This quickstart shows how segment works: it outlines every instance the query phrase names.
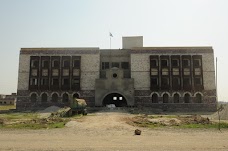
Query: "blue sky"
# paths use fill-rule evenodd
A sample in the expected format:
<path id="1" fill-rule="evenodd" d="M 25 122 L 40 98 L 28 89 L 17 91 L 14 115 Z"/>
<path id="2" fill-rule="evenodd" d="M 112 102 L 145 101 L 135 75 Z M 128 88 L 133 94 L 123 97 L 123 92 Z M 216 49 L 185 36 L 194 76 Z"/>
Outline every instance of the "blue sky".
<path id="1" fill-rule="evenodd" d="M 213 46 L 215 52 L 215 56 L 218 57 L 218 88 L 219 100 L 224 100 L 228 101 L 228 95 L 226 95 L 228 88 L 228 71 L 227 67 L 228 63 L 227 59 L 228 53 L 228 0 L 185 0 L 132 0 L 0 0 L 0 93 L 8 94 L 12 92 L 16 92 L 17 87 L 18 67 L 19 51 L 21 47 L 92 47 L 109 48 L 109 31 L 113 33 L 112 44 L 112 48 L 122 48 L 121 36 L 131 36 L 135 35 L 144 36 L 144 46 Z"/>

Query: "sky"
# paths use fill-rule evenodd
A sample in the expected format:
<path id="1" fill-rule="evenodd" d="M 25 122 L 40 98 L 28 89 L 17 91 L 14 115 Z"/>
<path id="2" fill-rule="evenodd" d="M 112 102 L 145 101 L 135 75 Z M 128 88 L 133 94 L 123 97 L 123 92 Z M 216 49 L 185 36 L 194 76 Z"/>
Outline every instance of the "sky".
<path id="1" fill-rule="evenodd" d="M 144 46 L 213 46 L 215 57 L 218 57 L 218 99 L 221 101 L 228 101 L 228 68 L 228 11 L 228 0 L 0 0 L 0 94 L 9 94 L 17 91 L 18 67 L 20 48 L 27 47 L 99 47 L 102 49 L 109 48 L 109 32 L 113 33 L 112 44 L 112 48 L 122 48 L 122 36 L 144 36 Z"/>

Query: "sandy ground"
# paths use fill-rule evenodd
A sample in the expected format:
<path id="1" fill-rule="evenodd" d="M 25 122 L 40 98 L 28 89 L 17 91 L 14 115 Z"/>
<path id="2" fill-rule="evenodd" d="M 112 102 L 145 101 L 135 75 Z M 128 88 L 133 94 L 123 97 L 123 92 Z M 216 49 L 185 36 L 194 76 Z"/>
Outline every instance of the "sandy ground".
<path id="1" fill-rule="evenodd" d="M 77 120 L 76 119 L 68 123 L 65 128 L 61 129 L 41 130 L 12 130 L 0 129 L 0 151 L 31 151 L 29 150 L 38 151 L 65 151 L 69 150 L 86 151 L 118 151 L 122 150 L 127 151 L 140 151 L 170 151 L 168 150 L 177 151 L 217 151 L 228 151 L 228 130 L 219 131 L 214 129 L 201 129 L 201 130 L 165 128 L 161 129 L 154 129 L 140 128 L 142 131 L 142 135 L 138 136 L 134 135 L 134 130 L 137 128 L 126 124 L 124 119 L 133 115 L 126 113 L 109 112 L 92 114 Z"/>

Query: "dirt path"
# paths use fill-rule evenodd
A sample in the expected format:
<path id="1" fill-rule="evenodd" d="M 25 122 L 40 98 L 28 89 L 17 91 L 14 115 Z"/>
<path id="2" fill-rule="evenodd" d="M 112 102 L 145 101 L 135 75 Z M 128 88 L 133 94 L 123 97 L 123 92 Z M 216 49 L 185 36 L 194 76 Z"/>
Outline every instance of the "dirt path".
<path id="1" fill-rule="evenodd" d="M 104 113 L 98 113 L 87 116 L 81 119 L 72 121 L 67 124 L 65 128 L 61 129 L 43 130 L 4 130 L 0 129 L 0 150 L 11 151 L 23 151 L 27 150 L 40 151 L 64 151 L 68 150 L 87 151 L 114 151 L 123 150 L 144 151 L 148 150 L 161 151 L 171 150 L 178 151 L 188 151 L 192 150 L 197 151 L 228 151 L 228 130 L 220 132 L 216 130 L 188 130 L 168 128 L 162 129 L 146 129 L 140 128 L 142 131 L 142 136 L 137 136 L 133 135 L 136 128 L 126 124 L 124 120 L 125 118 L 133 115 L 125 113 Z"/>

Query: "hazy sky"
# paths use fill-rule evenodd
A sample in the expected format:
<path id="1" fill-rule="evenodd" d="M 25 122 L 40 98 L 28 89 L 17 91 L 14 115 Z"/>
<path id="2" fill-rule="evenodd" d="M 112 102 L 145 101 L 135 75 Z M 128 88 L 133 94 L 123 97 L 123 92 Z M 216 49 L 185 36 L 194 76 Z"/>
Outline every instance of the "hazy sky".
<path id="1" fill-rule="evenodd" d="M 12 92 L 16 92 L 17 86 L 19 52 L 21 47 L 92 47 L 109 48 L 109 31 L 113 33 L 112 44 L 112 48 L 122 48 L 122 36 L 131 36 L 135 35 L 144 36 L 144 46 L 213 46 L 216 58 L 218 56 L 218 86 L 219 100 L 223 100 L 228 101 L 228 67 L 228 0 L 140 0 L 0 0 L 0 90 L 0 94 L 8 94 Z"/>

